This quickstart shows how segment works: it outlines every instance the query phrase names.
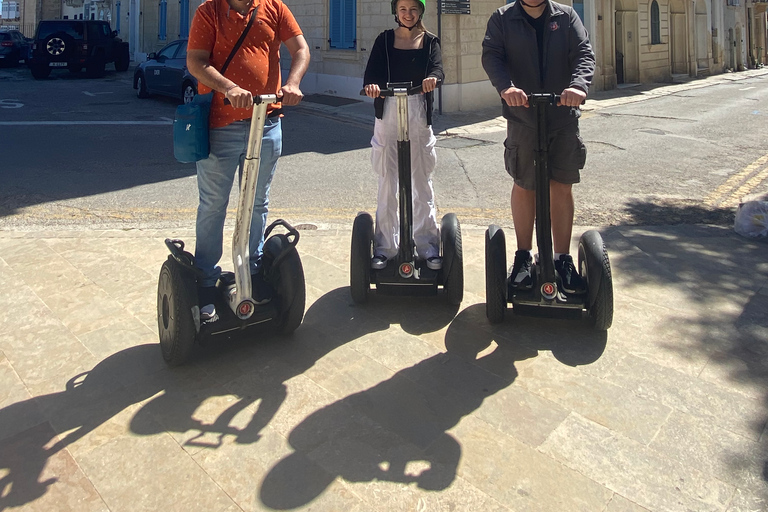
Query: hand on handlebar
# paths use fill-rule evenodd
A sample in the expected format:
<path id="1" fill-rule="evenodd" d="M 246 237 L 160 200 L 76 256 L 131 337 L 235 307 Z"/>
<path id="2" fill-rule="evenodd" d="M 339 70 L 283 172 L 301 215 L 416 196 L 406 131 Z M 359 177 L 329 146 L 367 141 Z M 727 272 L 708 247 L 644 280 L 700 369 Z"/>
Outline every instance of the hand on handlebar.
<path id="1" fill-rule="evenodd" d="M 578 107 L 583 104 L 586 98 L 587 94 L 583 91 L 577 88 L 567 88 L 561 93 L 558 103 L 557 101 L 557 106 Z"/>
<path id="2" fill-rule="evenodd" d="M 225 92 L 225 99 L 228 100 L 231 105 L 236 108 L 251 108 L 253 105 L 253 98 L 252 93 L 238 86 L 236 86 Z"/>
<path id="3" fill-rule="evenodd" d="M 278 99 L 282 98 L 282 105 L 287 106 L 294 106 L 299 104 L 302 100 L 304 96 L 302 92 L 298 86 L 290 84 L 285 84 L 277 93 Z"/>
<path id="4" fill-rule="evenodd" d="M 437 87 L 438 81 L 436 77 L 426 77 L 422 82 L 422 92 L 427 93 L 433 91 Z"/>
<path id="5" fill-rule="evenodd" d="M 366 84 L 364 88 L 365 95 L 369 97 L 374 99 L 379 97 L 381 93 L 380 87 L 376 84 Z"/>
<path id="6" fill-rule="evenodd" d="M 529 108 L 528 97 L 524 91 L 515 87 L 511 87 L 501 92 L 501 98 L 505 101 L 508 106 L 513 107 L 521 107 Z"/>

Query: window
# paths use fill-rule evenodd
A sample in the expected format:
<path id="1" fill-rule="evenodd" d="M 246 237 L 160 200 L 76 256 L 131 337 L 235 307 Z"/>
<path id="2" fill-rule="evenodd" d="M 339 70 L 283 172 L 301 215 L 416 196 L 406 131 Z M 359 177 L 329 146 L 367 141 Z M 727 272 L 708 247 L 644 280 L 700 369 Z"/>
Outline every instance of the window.
<path id="1" fill-rule="evenodd" d="M 159 4 L 158 29 L 158 40 L 166 40 L 167 38 L 166 21 L 167 23 L 167 0 L 160 0 Z"/>
<path id="2" fill-rule="evenodd" d="M 330 48 L 341 49 L 354 49 L 356 46 L 356 0 L 330 0 L 329 41 Z"/>
<path id="3" fill-rule="evenodd" d="M 189 32 L 189 0 L 180 0 L 179 3 L 180 8 L 179 27 L 179 38 L 183 39 L 188 38 Z"/>
<path id="4" fill-rule="evenodd" d="M 584 1 L 582 0 L 573 0 L 572 6 L 575 11 L 578 15 L 582 22 L 583 23 L 585 22 L 584 15 Z"/>
<path id="5" fill-rule="evenodd" d="M 661 44 L 660 29 L 660 17 L 659 6 L 656 0 L 651 3 L 651 44 Z"/>

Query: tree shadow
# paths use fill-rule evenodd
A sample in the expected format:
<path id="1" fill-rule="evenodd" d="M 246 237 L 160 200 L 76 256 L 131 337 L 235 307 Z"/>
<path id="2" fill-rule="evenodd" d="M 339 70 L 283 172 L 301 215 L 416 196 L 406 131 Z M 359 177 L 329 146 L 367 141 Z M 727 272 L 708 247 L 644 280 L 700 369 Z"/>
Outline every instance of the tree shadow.
<path id="1" fill-rule="evenodd" d="M 287 440 L 295 451 L 277 463 L 265 477 L 259 490 L 259 498 L 266 506 L 281 510 L 297 508 L 309 503 L 321 494 L 338 475 L 348 482 L 386 482 L 415 485 L 421 489 L 435 491 L 446 489 L 454 481 L 461 456 L 461 443 L 448 431 L 483 404 L 484 400 L 512 384 L 518 375 L 514 362 L 536 357 L 539 350 L 552 350 L 570 364 L 587 364 L 596 360 L 605 348 L 605 336 L 583 333 L 581 350 L 567 351 L 557 343 L 542 341 L 549 337 L 534 332 L 543 322 L 535 319 L 522 326 L 523 335 L 507 326 L 490 326 L 485 320 L 484 305 L 474 305 L 462 311 L 450 324 L 445 336 L 446 351 L 432 356 L 398 372 L 390 378 L 364 391 L 350 395 L 314 412 L 292 430 Z M 572 332 L 572 326 L 561 322 L 549 331 L 562 338 Z"/>
<path id="2" fill-rule="evenodd" d="M 668 313 L 658 327 L 663 333 L 669 330 L 675 333 L 677 343 L 662 343 L 659 347 L 704 367 L 699 378 L 705 379 L 733 394 L 745 396 L 762 403 L 762 418 L 744 417 L 744 425 L 762 445 L 758 454 L 723 454 L 722 459 L 737 474 L 746 471 L 745 461 L 756 457 L 768 458 L 768 449 L 764 444 L 768 402 L 768 315 L 768 264 L 765 241 L 746 238 L 735 233 L 731 227 L 708 225 L 677 225 L 673 226 L 639 226 L 610 231 L 606 238 L 608 247 L 620 250 L 614 286 L 620 293 L 648 301 L 668 309 Z M 661 217 L 672 218 L 680 212 L 678 207 L 665 208 L 656 206 Z M 748 468 L 765 480 L 761 468 Z"/>

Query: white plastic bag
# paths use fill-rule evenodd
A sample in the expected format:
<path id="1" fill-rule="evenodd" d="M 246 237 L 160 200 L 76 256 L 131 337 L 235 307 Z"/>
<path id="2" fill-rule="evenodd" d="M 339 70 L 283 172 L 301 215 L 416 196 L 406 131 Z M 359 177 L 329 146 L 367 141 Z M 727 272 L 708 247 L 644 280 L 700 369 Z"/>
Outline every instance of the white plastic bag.
<path id="1" fill-rule="evenodd" d="M 734 229 L 739 234 L 750 238 L 768 237 L 768 201 L 756 200 L 745 202 L 739 205 L 735 217 Z"/>

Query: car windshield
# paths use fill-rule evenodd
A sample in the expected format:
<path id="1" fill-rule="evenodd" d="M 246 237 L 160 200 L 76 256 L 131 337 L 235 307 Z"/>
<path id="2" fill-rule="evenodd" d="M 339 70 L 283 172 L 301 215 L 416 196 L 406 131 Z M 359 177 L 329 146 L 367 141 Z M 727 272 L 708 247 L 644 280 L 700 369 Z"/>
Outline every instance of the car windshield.
<path id="1" fill-rule="evenodd" d="M 37 39 L 41 40 L 46 38 L 55 33 L 64 33 L 76 39 L 82 39 L 84 34 L 84 28 L 83 23 L 74 23 L 65 21 L 57 22 L 49 22 L 41 23 L 38 29 Z"/>

